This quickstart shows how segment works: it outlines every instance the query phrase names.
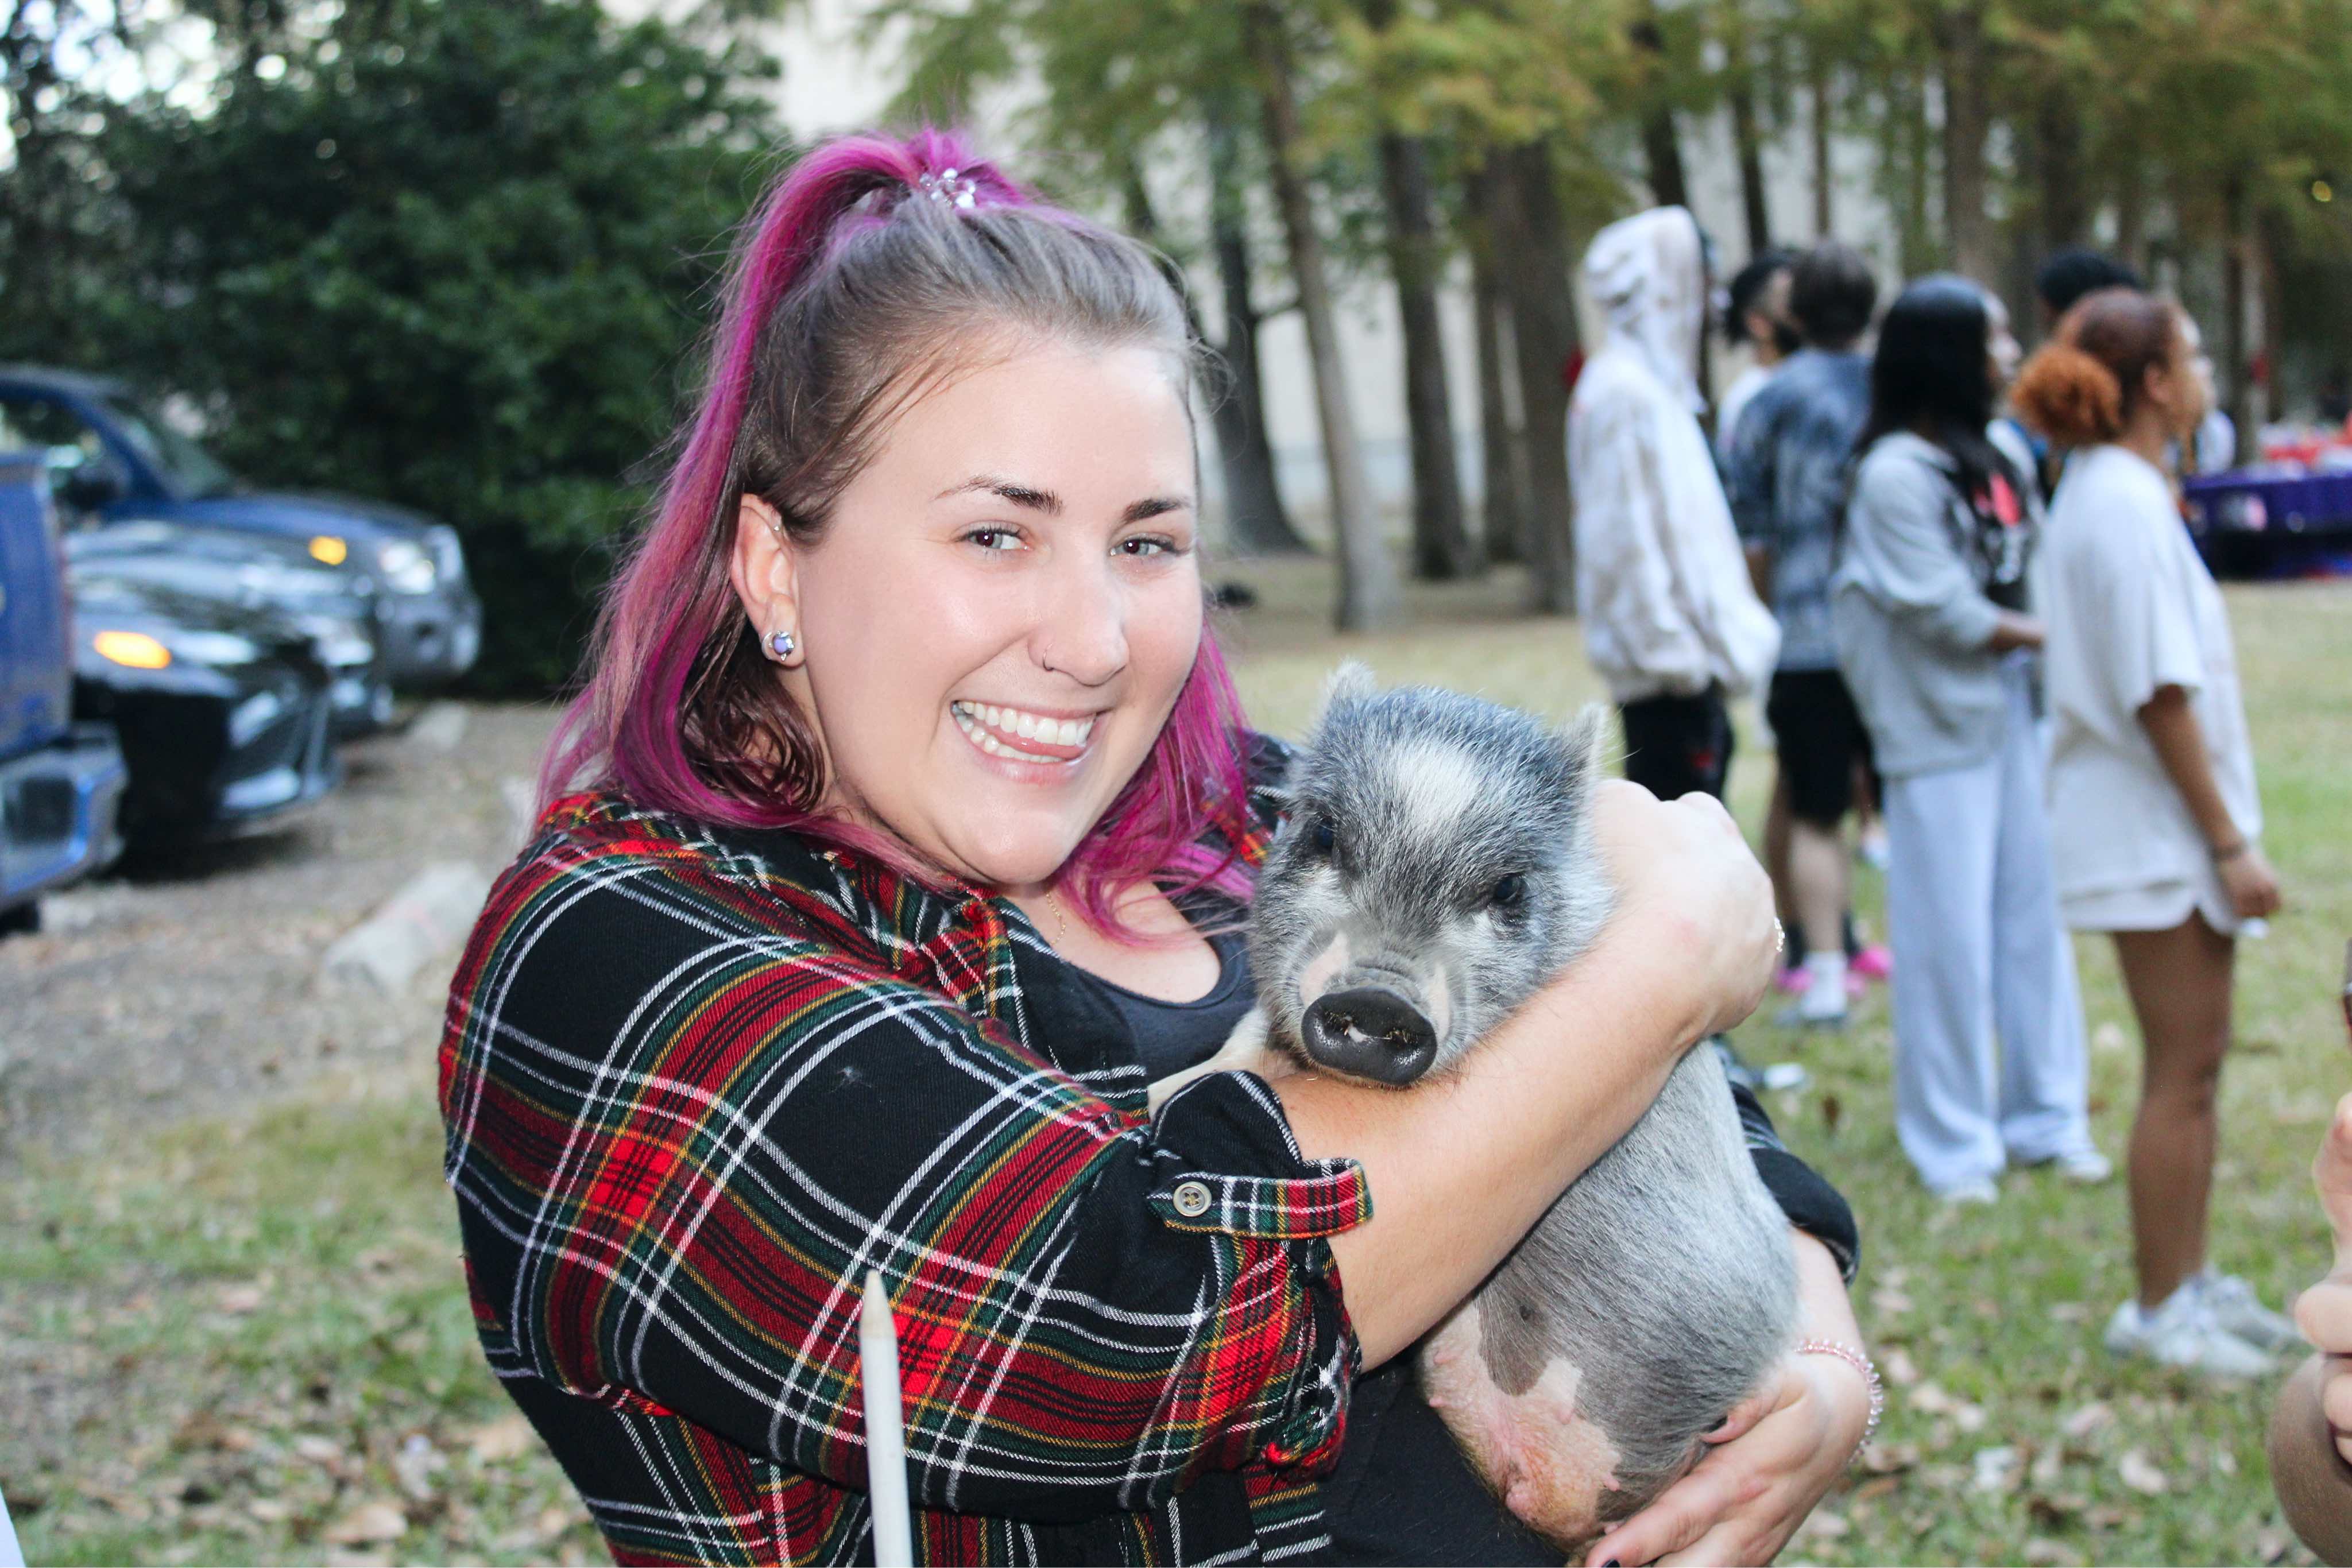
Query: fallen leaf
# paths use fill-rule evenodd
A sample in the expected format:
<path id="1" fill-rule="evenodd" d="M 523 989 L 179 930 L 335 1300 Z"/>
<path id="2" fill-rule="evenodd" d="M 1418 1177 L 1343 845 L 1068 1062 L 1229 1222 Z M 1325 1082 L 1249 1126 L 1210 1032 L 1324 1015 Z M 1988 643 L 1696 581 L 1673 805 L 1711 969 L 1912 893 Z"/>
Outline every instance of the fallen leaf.
<path id="1" fill-rule="evenodd" d="M 377 1499 L 362 1504 L 328 1527 L 322 1537 L 333 1544 L 354 1545 L 397 1541 L 407 1531 L 407 1517 L 397 1503 Z"/>
<path id="2" fill-rule="evenodd" d="M 2117 1461 L 2117 1474 L 2124 1485 L 2133 1490 L 2147 1496 L 2161 1495 L 2168 1490 L 2168 1479 L 2164 1471 L 2147 1458 L 2141 1449 L 2135 1448 L 2125 1452 Z"/>
<path id="3" fill-rule="evenodd" d="M 2111 1019 L 2096 1025 L 2092 1032 L 2090 1043 L 2094 1052 L 2109 1053 L 2124 1051 L 2126 1047 L 2127 1040 L 2125 1031 L 2119 1024 Z"/>
<path id="4" fill-rule="evenodd" d="M 216 1295 L 216 1305 L 225 1312 L 239 1315 L 250 1313 L 259 1309 L 267 1301 L 267 1291 L 261 1284 L 250 1282 L 223 1288 Z"/>
<path id="5" fill-rule="evenodd" d="M 2278 1563 L 2285 1558 L 2294 1540 L 2285 1531 L 2266 1527 L 2256 1531 L 2254 1542 L 2256 1561 L 2265 1566 Z"/>
<path id="6" fill-rule="evenodd" d="M 1871 1294 L 1871 1303 L 1876 1311 L 1890 1315 L 1898 1315 L 1911 1311 L 1914 1305 L 1913 1300 L 1905 1292 L 1892 1287 L 1881 1287 Z"/>
<path id="7" fill-rule="evenodd" d="M 1885 1382 L 1898 1388 L 1909 1388 L 1918 1384 L 1921 1378 L 1920 1371 L 1906 1351 L 1899 1346 L 1889 1349 L 1885 1354 L 1881 1369 Z"/>
<path id="8" fill-rule="evenodd" d="M 1916 1444 L 1880 1441 L 1873 1441 L 1864 1448 L 1861 1458 L 1864 1468 L 1879 1476 L 1889 1476 L 1916 1467 L 1920 1461 L 1920 1451 Z"/>
<path id="9" fill-rule="evenodd" d="M 1923 1414 L 1933 1415 L 1951 1414 L 1959 1404 L 1935 1381 L 1925 1381 L 1909 1389 L 1906 1395 L 1909 1404 Z"/>
<path id="10" fill-rule="evenodd" d="M 528 1421 L 518 1413 L 495 1419 L 473 1429 L 465 1439 L 474 1458 L 481 1463 L 496 1463 L 513 1459 L 529 1451 L 534 1442 L 534 1433 Z"/>
<path id="11" fill-rule="evenodd" d="M 280 1500 L 269 1498 L 256 1498 L 246 1502 L 246 1511 L 253 1518 L 264 1523 L 279 1523 L 290 1519 L 295 1511 L 292 1506 Z"/>
<path id="12" fill-rule="evenodd" d="M 2027 1541 L 2021 1554 L 2023 1562 L 2034 1568 L 2077 1568 L 2086 1561 L 2079 1552 L 2061 1542 L 2042 1537 L 2032 1537 Z"/>
<path id="13" fill-rule="evenodd" d="M 2013 1446 L 2000 1446 L 1979 1449 L 1973 1457 L 1970 1487 L 1975 1492 L 1991 1494 L 2005 1493 L 2014 1489 L 2020 1468 L 2020 1453 Z"/>
<path id="14" fill-rule="evenodd" d="M 546 1507 L 535 1517 L 534 1527 L 537 1536 L 542 1541 L 551 1540 L 564 1532 L 581 1516 L 578 1510 L 558 1504 Z"/>
<path id="15" fill-rule="evenodd" d="M 2049 1314 L 2053 1321 L 2063 1323 L 2074 1324 L 2088 1322 L 2093 1312 L 2088 1303 L 2079 1301 L 2062 1301 L 2051 1304 Z"/>
<path id="16" fill-rule="evenodd" d="M 1987 1423 L 1987 1416 L 1981 1405 L 1963 1402 L 1952 1411 L 1954 1423 L 1963 1435 L 1974 1435 L 1983 1430 Z"/>
<path id="17" fill-rule="evenodd" d="M 2067 1437 L 2080 1440 L 2112 1422 L 2114 1414 L 2106 1403 L 2095 1401 L 2077 1409 L 2062 1423 L 2062 1430 Z"/>
<path id="18" fill-rule="evenodd" d="M 2064 1458 L 2063 1445 L 2048 1442 L 2041 1447 L 2033 1457 L 2029 1472 L 2030 1479 L 2036 1487 L 2046 1490 L 2055 1485 L 2061 1478 Z"/>
<path id="19" fill-rule="evenodd" d="M 1826 1092 L 1821 1096 L 1820 1104 L 1821 1113 L 1826 1131 L 1833 1135 L 1837 1133 L 1842 1117 L 1842 1101 L 1834 1092 Z"/>
<path id="20" fill-rule="evenodd" d="M 1889 1495 L 1899 1488 L 1901 1481 L 1894 1475 L 1877 1475 L 1857 1486 L 1849 1496 L 1858 1505 Z"/>
<path id="21" fill-rule="evenodd" d="M 290 1445 L 295 1455 L 330 1470 L 339 1470 L 345 1461 L 346 1454 L 342 1446 L 332 1439 L 318 1434 L 306 1433 L 296 1436 Z"/>
<path id="22" fill-rule="evenodd" d="M 2085 1500 L 2071 1494 L 2036 1495 L 2028 1500 L 2028 1511 L 2036 1523 L 2050 1528 L 2064 1528 L 2074 1517 L 2081 1513 L 2086 1505 Z"/>

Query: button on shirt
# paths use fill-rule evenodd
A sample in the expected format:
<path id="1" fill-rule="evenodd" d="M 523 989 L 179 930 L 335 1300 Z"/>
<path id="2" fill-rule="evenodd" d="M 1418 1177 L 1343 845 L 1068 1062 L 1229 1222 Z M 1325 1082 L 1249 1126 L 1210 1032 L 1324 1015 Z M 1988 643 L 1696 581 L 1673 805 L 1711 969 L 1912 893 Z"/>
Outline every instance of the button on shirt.
<path id="1" fill-rule="evenodd" d="M 1748 402 L 1731 439 L 1726 482 L 1730 507 L 1743 545 L 1770 551 L 1770 607 L 1780 626 L 1780 670 L 1835 670 L 1839 658 L 1830 614 L 1830 583 L 1835 566 L 1839 519 L 1843 510 L 1856 442 L 1868 418 L 1870 359 L 1865 354 L 1806 349 L 1790 357 Z"/>

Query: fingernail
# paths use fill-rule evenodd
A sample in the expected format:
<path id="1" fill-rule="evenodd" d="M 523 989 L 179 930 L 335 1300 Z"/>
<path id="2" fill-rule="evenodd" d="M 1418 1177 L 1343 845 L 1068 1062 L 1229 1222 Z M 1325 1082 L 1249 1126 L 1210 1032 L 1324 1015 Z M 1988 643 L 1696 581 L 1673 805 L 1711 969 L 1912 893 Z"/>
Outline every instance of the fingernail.
<path id="1" fill-rule="evenodd" d="M 1603 1563 L 1602 1568 L 1622 1568 L 1621 1564 L 1617 1559 L 1612 1558 L 1608 1560 Z"/>

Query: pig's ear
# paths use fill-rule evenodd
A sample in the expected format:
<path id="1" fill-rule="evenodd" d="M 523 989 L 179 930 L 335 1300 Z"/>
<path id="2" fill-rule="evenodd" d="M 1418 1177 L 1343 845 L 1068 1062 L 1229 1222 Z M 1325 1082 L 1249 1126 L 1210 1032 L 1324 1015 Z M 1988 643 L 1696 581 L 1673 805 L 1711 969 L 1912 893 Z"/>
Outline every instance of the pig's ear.
<path id="1" fill-rule="evenodd" d="M 1568 765 L 1570 793 L 1580 795 L 1587 791 L 1601 773 L 1606 745 L 1611 732 L 1611 710 L 1605 704 L 1589 704 L 1562 726 L 1558 737 Z"/>
<path id="2" fill-rule="evenodd" d="M 1326 680 L 1311 721 L 1312 727 L 1318 727 L 1336 706 L 1344 702 L 1359 700 L 1372 695 L 1377 689 L 1375 678 L 1370 669 L 1360 661 L 1349 660 L 1340 664 Z"/>

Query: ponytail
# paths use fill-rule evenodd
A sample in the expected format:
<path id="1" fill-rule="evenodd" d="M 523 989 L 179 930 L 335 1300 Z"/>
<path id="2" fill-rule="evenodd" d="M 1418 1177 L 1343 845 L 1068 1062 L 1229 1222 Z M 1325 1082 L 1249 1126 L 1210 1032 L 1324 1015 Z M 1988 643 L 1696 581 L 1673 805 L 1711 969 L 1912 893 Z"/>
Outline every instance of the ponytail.
<path id="1" fill-rule="evenodd" d="M 2025 423 L 2063 448 L 2085 446 L 2111 441 L 2123 432 L 2124 389 L 2115 371 L 2096 358 L 2065 342 L 2053 341 L 2039 349 L 2024 364 L 2011 391 L 2011 401 Z"/>

